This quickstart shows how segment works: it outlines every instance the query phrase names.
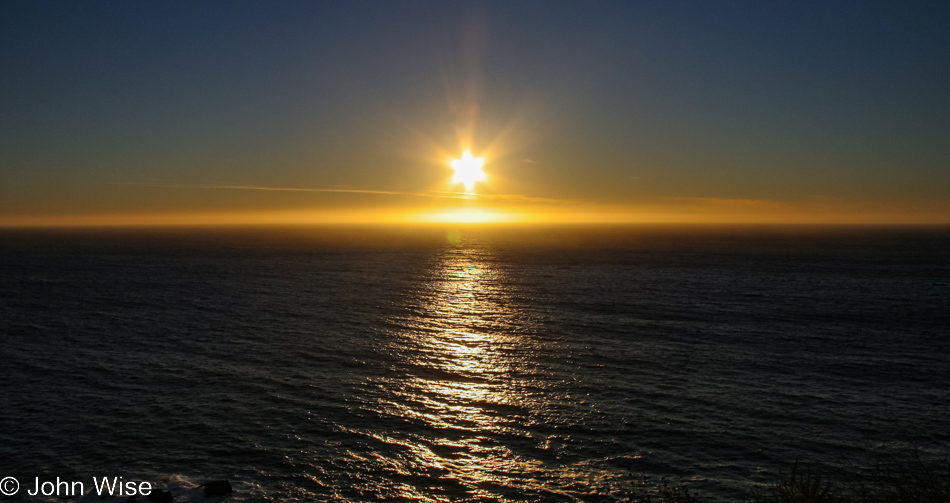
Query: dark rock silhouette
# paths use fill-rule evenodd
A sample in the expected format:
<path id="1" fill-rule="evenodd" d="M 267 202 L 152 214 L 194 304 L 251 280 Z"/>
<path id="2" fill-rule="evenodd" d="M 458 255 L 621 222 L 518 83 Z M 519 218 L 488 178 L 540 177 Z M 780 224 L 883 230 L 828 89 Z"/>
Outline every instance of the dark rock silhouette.
<path id="1" fill-rule="evenodd" d="M 204 487 L 206 497 L 210 497 L 223 496 L 231 493 L 233 489 L 228 480 L 215 480 L 206 482 L 199 487 Z"/>
<path id="2" fill-rule="evenodd" d="M 151 502 L 158 503 L 171 503 L 174 499 L 174 498 L 170 491 L 166 491 L 159 489 L 158 490 L 154 490 L 147 496 L 147 500 Z"/>

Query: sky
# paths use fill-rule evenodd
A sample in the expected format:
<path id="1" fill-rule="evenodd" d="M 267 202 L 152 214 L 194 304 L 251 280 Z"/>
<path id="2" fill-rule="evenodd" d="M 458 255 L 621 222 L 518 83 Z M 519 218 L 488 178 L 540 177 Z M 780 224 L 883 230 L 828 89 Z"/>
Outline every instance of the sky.
<path id="1" fill-rule="evenodd" d="M 950 223 L 950 4 L 945 2 L 809 1 L 458 1 L 56 2 L 10 1 L 0 3 L 0 225 L 512 221 L 577 222 Z M 453 182 L 450 161 L 467 149 L 485 159 L 486 179 L 469 188 Z"/>

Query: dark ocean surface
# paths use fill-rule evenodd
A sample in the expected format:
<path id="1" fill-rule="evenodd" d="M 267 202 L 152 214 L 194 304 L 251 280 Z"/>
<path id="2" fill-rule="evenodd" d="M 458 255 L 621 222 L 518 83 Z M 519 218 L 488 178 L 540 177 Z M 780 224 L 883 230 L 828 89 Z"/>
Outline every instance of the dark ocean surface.
<path id="1" fill-rule="evenodd" d="M 514 227 L 497 228 L 309 228 L 1 230 L 0 246 L 0 477 L 15 476 L 22 486 L 17 502 L 36 480 L 82 480 L 90 491 L 92 477 L 118 476 L 171 489 L 178 501 L 203 501 L 195 485 L 210 479 L 229 479 L 236 501 L 615 501 L 632 485 L 651 490 L 662 483 L 683 484 L 706 501 L 739 501 L 796 459 L 842 468 L 865 452 L 918 446 L 923 456 L 948 456 L 950 439 L 950 229 L 926 227 Z"/>

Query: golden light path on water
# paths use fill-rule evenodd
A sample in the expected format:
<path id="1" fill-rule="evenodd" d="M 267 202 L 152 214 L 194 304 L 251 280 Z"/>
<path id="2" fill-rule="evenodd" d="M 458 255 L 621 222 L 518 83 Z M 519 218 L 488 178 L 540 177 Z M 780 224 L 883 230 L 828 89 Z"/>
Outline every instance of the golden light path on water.
<path id="1" fill-rule="evenodd" d="M 497 497 L 491 487 L 521 485 L 510 474 L 521 471 L 510 465 L 519 462 L 509 448 L 496 440 L 499 435 L 524 433 L 512 430 L 502 416 L 507 409 L 518 410 L 522 401 L 517 390 L 504 385 L 517 364 L 511 360 L 523 342 L 506 327 L 514 315 L 501 286 L 501 272 L 491 267 L 478 250 L 457 246 L 449 249 L 440 258 L 420 299 L 421 317 L 417 319 L 407 341 L 412 349 L 402 355 L 419 375 L 409 377 L 400 395 L 410 404 L 397 413 L 422 420 L 430 428 L 444 435 L 419 444 L 418 459 L 421 463 L 446 470 L 442 478 L 452 479 L 466 489 L 469 497 L 491 499 Z"/>
<path id="2" fill-rule="evenodd" d="M 408 311 L 393 320 L 393 333 L 376 349 L 391 362 L 388 373 L 363 381 L 364 396 L 363 409 L 376 415 L 374 424 L 357 432 L 378 446 L 372 453 L 351 457 L 352 461 L 374 467 L 367 478 L 366 490 L 406 501 L 520 501 L 542 497 L 561 499 L 589 492 L 607 473 L 585 463 L 565 463 L 559 460 L 558 446 L 569 439 L 551 432 L 552 422 L 579 424 L 587 409 L 567 393 L 565 376 L 538 354 L 554 351 L 538 339 L 539 323 L 517 309 L 516 289 L 489 249 L 461 244 L 450 235 L 449 244 L 432 262 L 427 277 L 422 279 L 407 301 Z"/>

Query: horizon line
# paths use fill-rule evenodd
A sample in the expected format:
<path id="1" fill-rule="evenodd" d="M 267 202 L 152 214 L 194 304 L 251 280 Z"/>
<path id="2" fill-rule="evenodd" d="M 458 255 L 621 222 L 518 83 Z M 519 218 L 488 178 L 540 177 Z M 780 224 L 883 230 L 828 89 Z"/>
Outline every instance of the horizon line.
<path id="1" fill-rule="evenodd" d="M 425 209 L 396 211 L 364 210 L 233 211 L 123 213 L 93 214 L 0 215 L 0 228 L 83 227 L 160 227 L 307 225 L 380 225 L 387 226 L 441 224 L 462 225 L 512 225 L 535 224 L 558 225 L 570 224 L 581 225 L 616 224 L 649 225 L 681 224 L 686 225 L 776 225 L 909 226 L 950 226 L 950 215 L 902 213 L 859 213 L 823 214 L 794 213 L 762 214 L 607 211 L 563 212 L 538 212 L 481 208 L 435 210 Z"/>

